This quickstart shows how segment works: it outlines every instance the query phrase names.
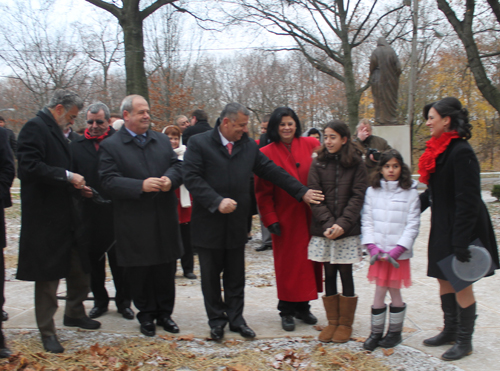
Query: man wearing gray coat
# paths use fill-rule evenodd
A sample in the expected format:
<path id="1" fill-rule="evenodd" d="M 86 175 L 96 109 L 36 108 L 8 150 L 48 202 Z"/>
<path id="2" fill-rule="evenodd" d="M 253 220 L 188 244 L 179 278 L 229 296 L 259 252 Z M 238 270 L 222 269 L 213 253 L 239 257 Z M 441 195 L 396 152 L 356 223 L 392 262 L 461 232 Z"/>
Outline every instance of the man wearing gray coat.
<path id="1" fill-rule="evenodd" d="M 175 296 L 175 274 L 176 260 L 180 258 L 183 252 L 177 213 L 177 199 L 174 192 L 182 183 L 181 164 L 171 146 L 169 139 L 166 135 L 150 130 L 150 115 L 149 106 L 145 99 L 138 95 L 129 95 L 123 101 L 121 107 L 124 123 L 121 129 L 112 136 L 102 141 L 99 150 L 99 172 L 102 188 L 111 196 L 113 203 L 117 264 L 126 268 L 126 274 L 130 282 L 131 294 L 134 304 L 139 311 L 137 318 L 140 323 L 140 331 L 147 336 L 155 336 L 155 321 L 167 331 L 177 333 L 179 329 L 171 317 L 173 311 Z"/>

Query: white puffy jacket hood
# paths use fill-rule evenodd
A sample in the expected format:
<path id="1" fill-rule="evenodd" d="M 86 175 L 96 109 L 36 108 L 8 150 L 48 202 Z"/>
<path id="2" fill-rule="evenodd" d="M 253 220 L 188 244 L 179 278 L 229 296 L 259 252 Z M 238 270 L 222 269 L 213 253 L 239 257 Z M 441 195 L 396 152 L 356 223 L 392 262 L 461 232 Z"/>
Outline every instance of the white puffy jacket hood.
<path id="1" fill-rule="evenodd" d="M 419 231 L 420 219 L 420 203 L 417 188 L 418 182 L 413 181 L 411 189 L 405 190 L 399 187 L 398 181 L 389 181 L 381 180 L 381 188 L 376 188 L 370 187 L 367 189 L 362 213 L 362 244 L 374 244 L 387 253 L 399 244 L 407 249 L 400 257 L 399 260 L 408 259 L 413 256 L 413 252 L 412 248 Z"/>

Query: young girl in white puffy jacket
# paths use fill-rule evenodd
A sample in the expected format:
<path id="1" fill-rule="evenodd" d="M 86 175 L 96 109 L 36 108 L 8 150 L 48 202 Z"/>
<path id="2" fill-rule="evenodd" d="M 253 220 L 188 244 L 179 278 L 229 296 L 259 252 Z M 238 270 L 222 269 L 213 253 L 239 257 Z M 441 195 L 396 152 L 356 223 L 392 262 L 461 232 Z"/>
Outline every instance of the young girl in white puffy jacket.
<path id="1" fill-rule="evenodd" d="M 412 180 L 410 171 L 398 151 L 392 149 L 382 153 L 378 165 L 377 171 L 371 180 L 371 187 L 367 188 L 362 214 L 362 241 L 371 255 L 371 265 L 368 274 L 369 281 L 376 283 L 376 287 L 371 319 L 371 334 L 364 344 L 364 349 L 372 351 L 378 346 L 386 348 L 391 348 L 401 343 L 403 339 L 401 335 L 406 308 L 401 295 L 401 286 L 411 287 L 410 260 L 412 256 L 412 247 L 418 234 L 420 221 L 420 204 L 417 189 L 417 182 Z M 390 312 L 390 321 L 387 334 L 383 337 L 387 310 L 384 300 L 388 291 L 391 297 Z"/>

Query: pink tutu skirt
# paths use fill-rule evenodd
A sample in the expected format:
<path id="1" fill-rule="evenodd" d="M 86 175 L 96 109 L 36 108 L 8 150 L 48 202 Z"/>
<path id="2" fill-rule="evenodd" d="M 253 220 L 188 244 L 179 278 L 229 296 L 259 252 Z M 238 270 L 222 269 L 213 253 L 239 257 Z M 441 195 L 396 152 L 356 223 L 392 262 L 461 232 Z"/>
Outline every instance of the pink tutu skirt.
<path id="1" fill-rule="evenodd" d="M 411 280 L 410 259 L 405 259 L 403 260 L 397 260 L 401 267 L 396 268 L 390 263 L 386 261 L 377 261 L 372 265 L 370 266 L 367 277 L 370 282 L 380 286 L 400 289 L 402 287 L 411 287 Z"/>

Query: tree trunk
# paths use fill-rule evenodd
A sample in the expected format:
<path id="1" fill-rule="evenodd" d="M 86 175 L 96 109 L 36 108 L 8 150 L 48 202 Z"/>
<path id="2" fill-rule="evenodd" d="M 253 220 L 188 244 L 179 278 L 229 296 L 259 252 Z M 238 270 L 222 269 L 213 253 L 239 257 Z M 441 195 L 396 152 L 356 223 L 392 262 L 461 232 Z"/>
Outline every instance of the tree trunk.
<path id="1" fill-rule="evenodd" d="M 143 20 L 138 10 L 123 8 L 124 14 L 120 17 L 119 22 L 123 30 L 124 34 L 125 64 L 126 74 L 126 89 L 127 95 L 136 94 L 143 96 L 149 103 L 149 96 L 147 80 L 144 64 L 145 55 L 143 41 Z"/>

